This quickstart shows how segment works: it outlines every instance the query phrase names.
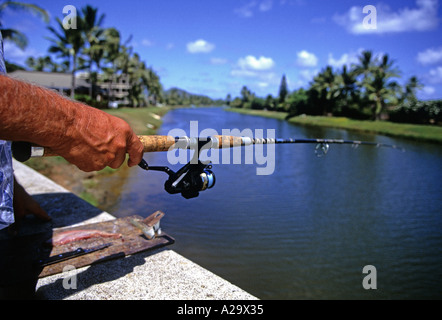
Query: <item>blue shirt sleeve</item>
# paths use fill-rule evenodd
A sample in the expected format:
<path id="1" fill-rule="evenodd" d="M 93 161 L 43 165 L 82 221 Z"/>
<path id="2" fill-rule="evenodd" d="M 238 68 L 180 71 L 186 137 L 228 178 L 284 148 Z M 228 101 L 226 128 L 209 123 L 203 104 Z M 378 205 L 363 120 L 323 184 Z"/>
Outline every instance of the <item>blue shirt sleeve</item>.
<path id="1" fill-rule="evenodd" d="M 2 140 L 0 140 L 0 230 L 8 226 L 14 222 L 13 201 L 13 189 L 14 181 L 12 163 L 11 142 Z M 5 62 L 4 64 L 3 45 L 2 36 L 0 32 L 0 74 L 6 73 Z"/>
<path id="2" fill-rule="evenodd" d="M 0 74 L 5 74 L 6 72 L 5 62 L 4 59 L 3 42 L 2 35 L 0 31 Z"/>

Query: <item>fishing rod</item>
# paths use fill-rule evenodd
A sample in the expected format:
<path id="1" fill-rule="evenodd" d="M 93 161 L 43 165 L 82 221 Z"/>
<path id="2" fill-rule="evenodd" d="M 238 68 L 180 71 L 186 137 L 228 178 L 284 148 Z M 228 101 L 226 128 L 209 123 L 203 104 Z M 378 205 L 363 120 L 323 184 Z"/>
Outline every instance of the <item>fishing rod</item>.
<path id="1" fill-rule="evenodd" d="M 155 152 L 170 151 L 176 149 L 188 149 L 195 150 L 193 157 L 187 164 L 175 172 L 166 166 L 148 166 L 150 165 L 143 159 L 138 166 L 144 170 L 161 171 L 166 173 L 169 177 L 164 186 L 166 191 L 171 194 L 181 193 L 182 196 L 187 199 L 193 198 L 198 196 L 199 192 L 212 188 L 215 184 L 215 176 L 213 172 L 211 163 L 204 163 L 199 158 L 202 150 L 229 148 L 262 144 L 289 144 L 304 143 L 316 144 L 315 150 L 315 154 L 319 157 L 326 155 L 329 149 L 329 144 L 347 144 L 357 148 L 360 145 L 391 148 L 404 151 L 404 149 L 395 145 L 380 143 L 354 140 L 332 139 L 291 139 L 257 138 L 222 135 L 216 135 L 209 137 L 177 137 L 162 135 L 151 135 L 149 136 L 138 136 L 144 147 L 143 152 Z M 49 148 L 33 145 L 27 142 L 12 142 L 12 152 L 15 159 L 22 162 L 26 161 L 31 157 L 41 157 L 54 156 L 58 155 Z"/>

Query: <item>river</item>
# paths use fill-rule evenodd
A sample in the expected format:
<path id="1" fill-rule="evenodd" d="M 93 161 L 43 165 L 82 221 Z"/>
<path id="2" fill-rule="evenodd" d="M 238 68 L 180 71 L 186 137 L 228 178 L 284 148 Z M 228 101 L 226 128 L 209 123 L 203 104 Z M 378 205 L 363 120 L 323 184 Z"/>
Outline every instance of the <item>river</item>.
<path id="1" fill-rule="evenodd" d="M 201 192 L 198 198 L 185 199 L 179 195 L 170 195 L 163 188 L 167 175 L 162 172 L 148 172 L 135 168 L 129 172 L 117 203 L 108 211 L 120 217 L 136 214 L 146 216 L 159 209 L 166 213 L 161 223 L 163 229 L 177 240 L 172 249 L 261 299 L 442 299 L 442 149 L 440 145 L 333 129 L 295 126 L 284 121 L 229 112 L 219 108 L 187 108 L 174 110 L 165 115 L 159 134 L 168 134 L 181 128 L 188 135 L 209 128 L 221 134 L 223 129 L 251 130 L 257 136 L 262 129 L 266 138 L 267 129 L 275 129 L 275 137 L 353 139 L 395 144 L 405 148 L 406 152 L 391 149 L 366 146 L 331 145 L 326 157 L 317 157 L 312 144 L 276 145 L 273 154 L 269 148 L 266 163 L 256 156 L 250 165 L 242 156 L 240 164 L 226 164 L 228 159 L 212 166 L 217 179 L 213 188 Z M 145 154 L 145 158 L 149 165 L 165 165 L 176 171 L 181 165 L 171 165 L 166 152 Z M 268 174 L 257 174 L 257 168 L 266 169 Z M 197 120 L 198 131 L 190 124 Z"/>

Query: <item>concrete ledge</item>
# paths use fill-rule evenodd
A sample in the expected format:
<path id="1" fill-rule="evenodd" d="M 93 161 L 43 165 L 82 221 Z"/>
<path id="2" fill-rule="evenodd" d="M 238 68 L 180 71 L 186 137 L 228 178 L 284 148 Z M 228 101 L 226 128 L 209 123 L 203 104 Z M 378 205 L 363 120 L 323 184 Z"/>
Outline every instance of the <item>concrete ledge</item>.
<path id="1" fill-rule="evenodd" d="M 156 251 L 144 252 L 118 259 L 105 262 L 75 270 L 76 280 L 76 289 L 64 289 L 63 280 L 72 276 L 72 272 L 59 274 L 39 279 L 36 286 L 36 296 L 40 299 L 79 299 L 122 300 L 126 299 L 175 300 L 209 299 L 216 300 L 255 300 L 255 297 L 166 247 Z M 26 220 L 21 229 L 20 234 L 31 234 L 43 231 L 47 228 L 54 229 L 116 219 L 112 215 L 92 206 L 34 170 L 21 163 L 14 161 L 14 170 L 16 178 L 52 217 L 53 221 L 49 223 L 41 223 L 32 217 Z M 167 226 L 162 227 L 167 233 Z"/>

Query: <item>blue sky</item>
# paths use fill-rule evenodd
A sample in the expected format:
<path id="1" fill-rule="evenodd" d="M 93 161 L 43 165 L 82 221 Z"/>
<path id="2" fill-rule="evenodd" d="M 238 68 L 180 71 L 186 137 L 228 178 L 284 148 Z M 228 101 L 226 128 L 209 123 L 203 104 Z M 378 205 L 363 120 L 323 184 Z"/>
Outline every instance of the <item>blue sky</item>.
<path id="1" fill-rule="evenodd" d="M 356 61 L 361 50 L 372 50 L 375 54 L 388 53 L 402 72 L 401 84 L 415 74 L 425 86 L 418 96 L 424 99 L 442 99 L 442 21 L 441 6 L 438 0 L 404 0 L 400 1 L 376 0 L 335 1 L 301 0 L 254 0 L 192 1 L 175 0 L 79 1 L 38 0 L 38 5 L 49 11 L 51 18 L 50 24 L 54 25 L 55 17 L 63 18 L 63 6 L 72 5 L 79 10 L 87 4 L 97 7 L 100 14 L 105 14 L 104 27 L 114 27 L 121 31 L 124 40 L 132 35 L 131 45 L 141 58 L 159 74 L 164 88 L 178 87 L 193 93 L 205 94 L 215 98 L 224 98 L 230 93 L 232 97 L 239 96 L 243 84 L 258 96 L 264 97 L 268 94 L 277 95 L 282 75 L 287 75 L 289 90 L 306 87 L 313 76 L 328 64 L 338 68 Z M 29 44 L 26 50 L 22 51 L 9 43 L 5 43 L 5 54 L 9 61 L 24 64 L 26 57 L 46 55 L 49 41 L 44 38 L 51 35 L 41 20 L 27 13 L 6 11 L 2 18 L 3 27 L 19 29 L 29 37 Z M 376 26 L 372 18 L 374 11 L 363 12 L 363 8 L 371 4 L 376 11 Z"/>

